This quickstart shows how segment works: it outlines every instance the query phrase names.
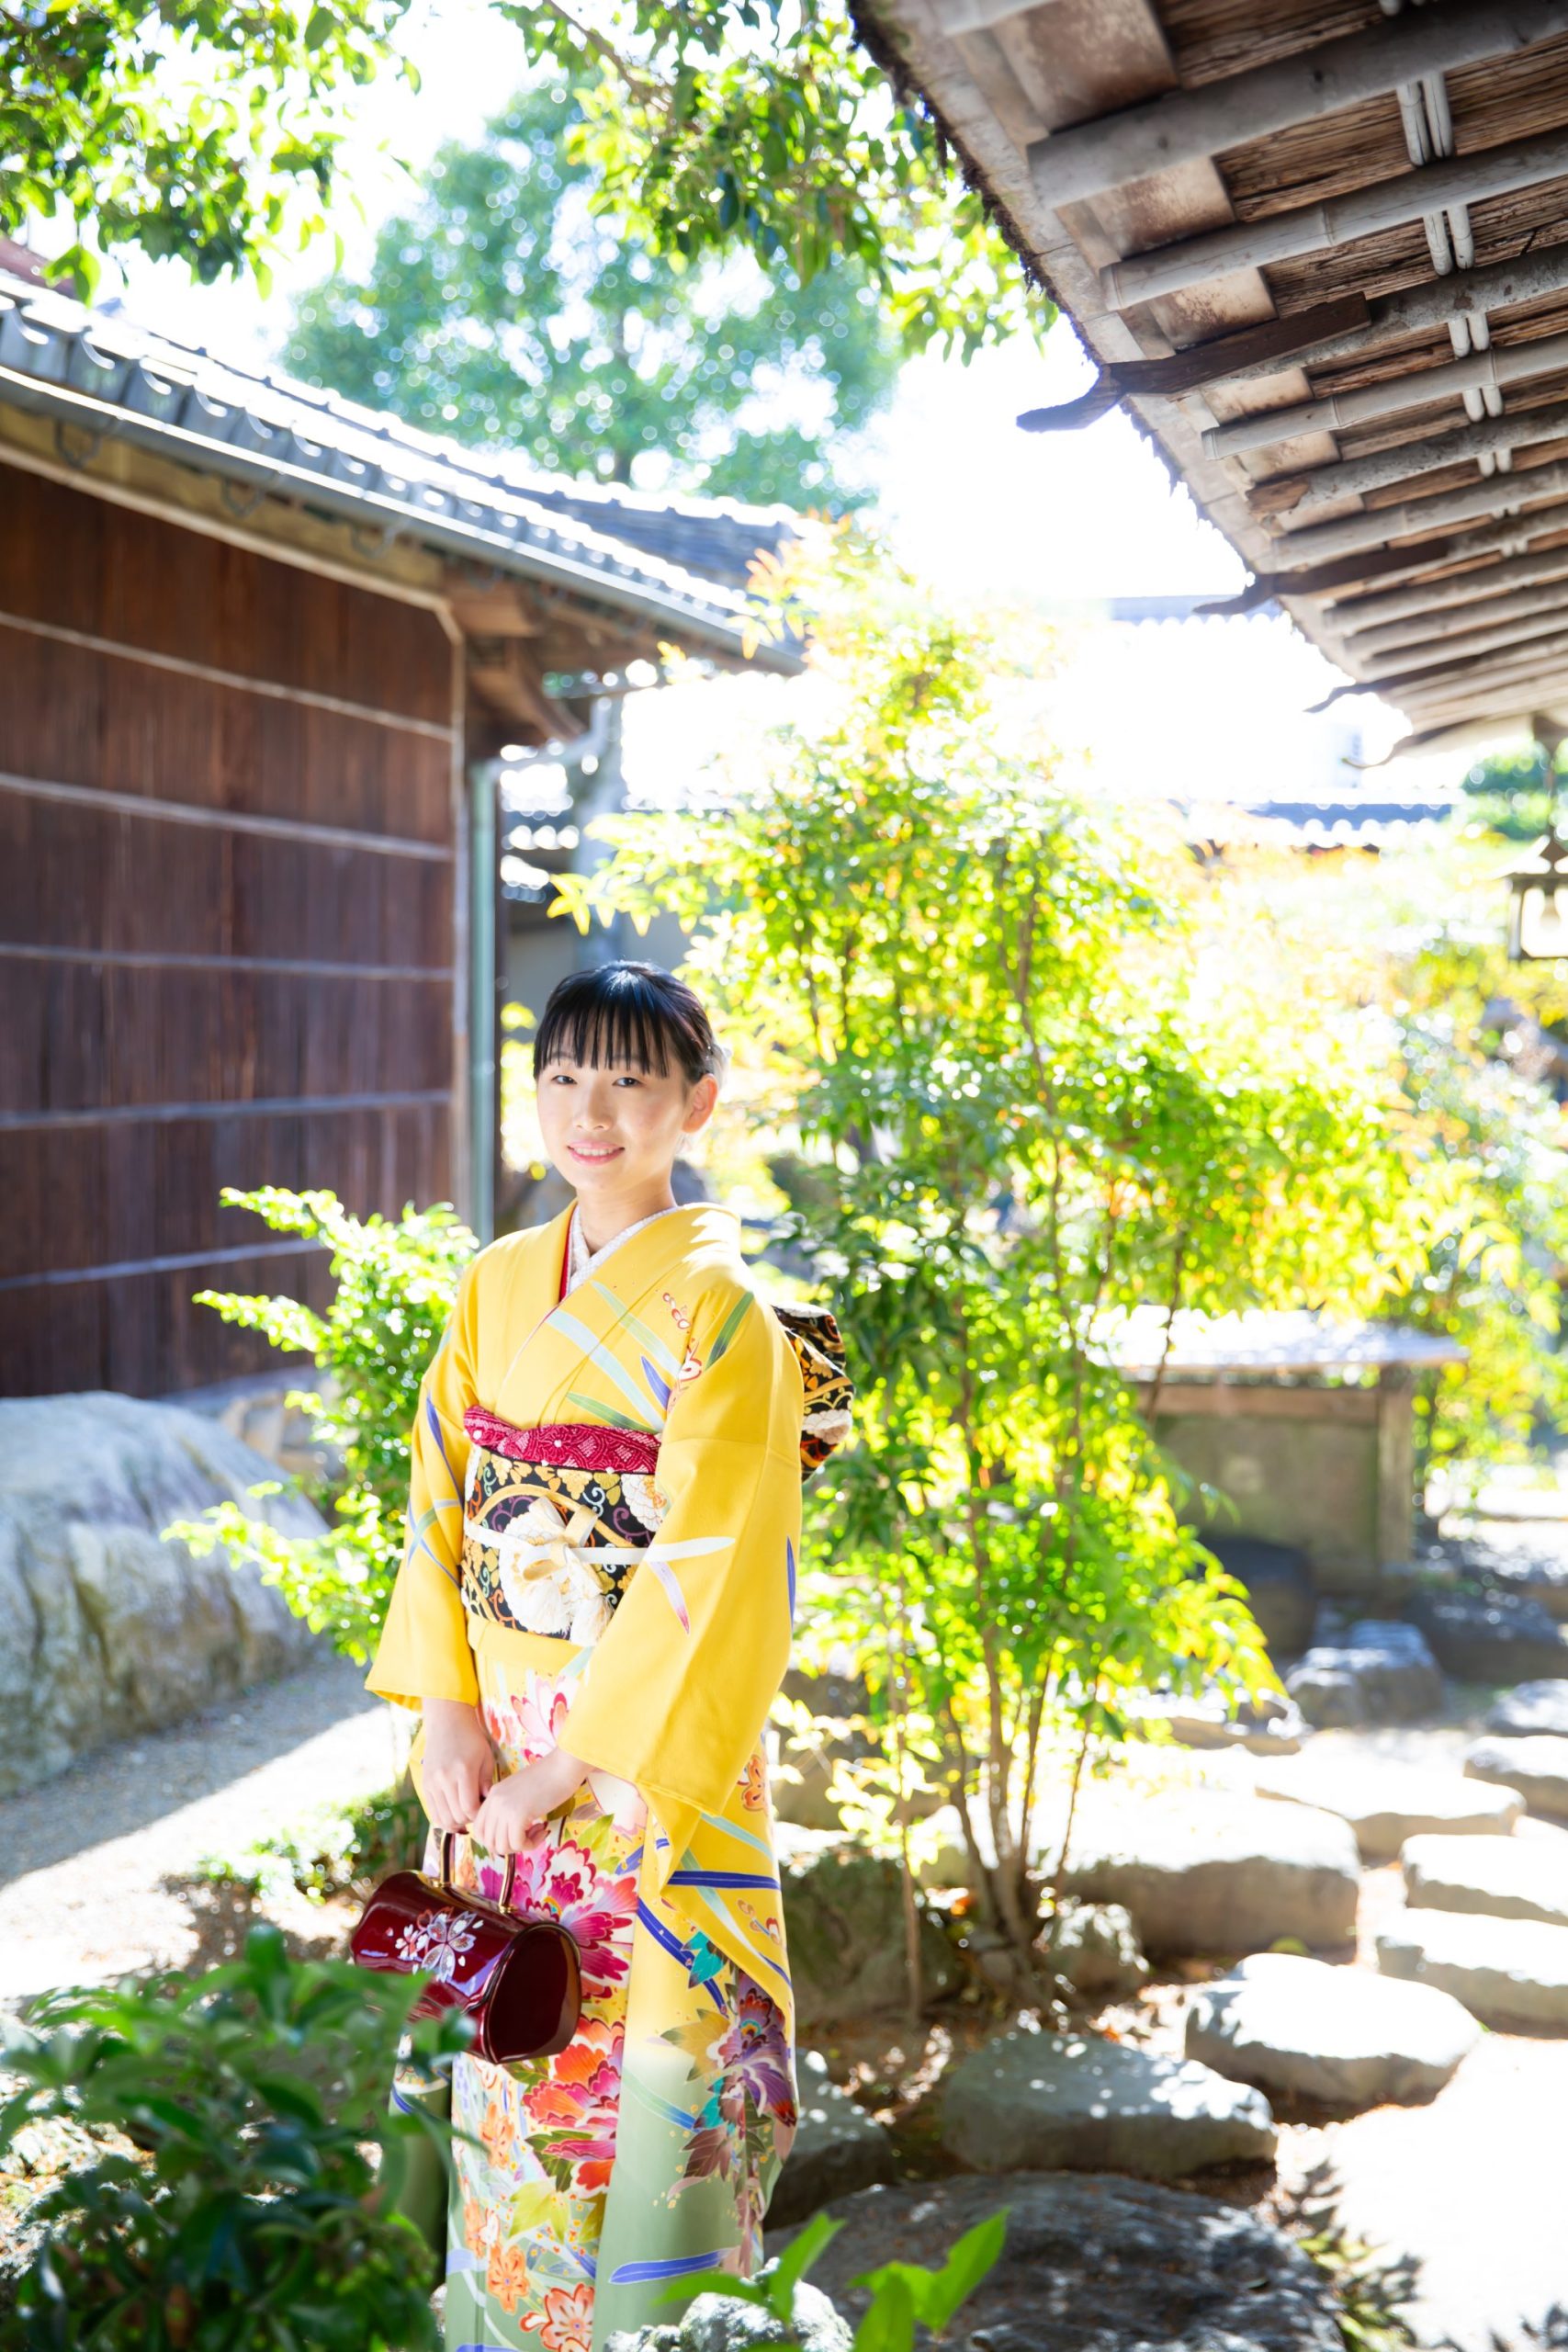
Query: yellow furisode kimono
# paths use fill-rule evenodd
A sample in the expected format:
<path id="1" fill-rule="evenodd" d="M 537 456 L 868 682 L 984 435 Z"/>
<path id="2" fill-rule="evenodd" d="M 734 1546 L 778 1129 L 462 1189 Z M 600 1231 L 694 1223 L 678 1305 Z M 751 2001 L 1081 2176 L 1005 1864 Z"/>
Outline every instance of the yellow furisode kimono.
<path id="1" fill-rule="evenodd" d="M 404 1705 L 434 1696 L 477 1702 L 504 1770 L 564 1745 L 592 1768 L 575 1802 L 518 1862 L 514 1907 L 559 1917 L 582 1953 L 582 2022 L 564 2052 L 507 2070 L 465 2056 L 453 2075 L 457 2174 L 449 2225 L 445 2332 L 449 2352 L 599 2352 L 611 2333 L 675 2315 L 664 2298 L 680 2278 L 716 2265 L 748 2276 L 760 2259 L 762 2213 L 795 2127 L 792 2000 L 761 1733 L 787 1662 L 799 1544 L 801 1478 L 847 1430 L 849 1393 L 833 1319 L 820 1310 L 772 1310 L 754 1294 L 731 1213 L 705 1204 L 660 1214 L 592 1261 L 587 1278 L 564 1289 L 569 1214 L 487 1247 L 464 1272 L 452 1318 L 423 1385 L 414 1435 L 408 1542 L 368 1687 Z M 458 1881 L 498 1894 L 502 1867 L 462 1840 Z"/>

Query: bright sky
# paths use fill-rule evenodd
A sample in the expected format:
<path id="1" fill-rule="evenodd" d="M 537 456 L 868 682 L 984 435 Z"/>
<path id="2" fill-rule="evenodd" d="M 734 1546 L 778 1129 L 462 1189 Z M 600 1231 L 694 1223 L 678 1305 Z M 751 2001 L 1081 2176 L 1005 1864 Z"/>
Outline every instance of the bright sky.
<path id="1" fill-rule="evenodd" d="M 966 368 L 929 356 L 908 366 L 880 431 L 881 518 L 902 556 L 917 570 L 957 593 L 1073 605 L 1108 597 L 1226 593 L 1243 584 L 1243 568 L 1128 420 L 1114 413 L 1079 435 L 1031 436 L 1016 430 L 1016 413 L 1079 390 L 1090 370 L 1069 328 L 1058 326 L 1043 350 L 1020 343 L 981 355 Z M 1066 641 L 1071 670 L 1058 704 L 1064 738 L 1115 789 L 1280 797 L 1315 786 L 1355 788 L 1343 755 L 1380 757 L 1404 727 L 1371 696 L 1351 698 L 1320 719 L 1303 714 L 1338 676 L 1283 620 L 1075 628 Z M 417 95 L 389 78 L 363 94 L 339 183 L 355 192 L 364 218 L 344 220 L 351 263 L 365 259 L 377 220 L 413 192 L 399 165 L 416 175 L 442 140 L 475 133 L 525 71 L 521 38 L 479 0 L 417 0 L 405 41 L 423 79 Z M 265 302 L 252 286 L 197 288 L 179 267 L 132 260 L 125 270 L 124 300 L 138 317 L 242 362 L 268 359 L 283 337 L 292 297 L 332 263 L 321 243 L 276 271 L 273 297 Z M 683 761 L 693 756 L 693 729 L 722 729 L 717 698 L 708 725 L 694 695 L 641 697 L 627 741 L 658 764 L 678 740 Z M 1399 788 L 1451 781 L 1465 761 L 1396 763 Z"/>

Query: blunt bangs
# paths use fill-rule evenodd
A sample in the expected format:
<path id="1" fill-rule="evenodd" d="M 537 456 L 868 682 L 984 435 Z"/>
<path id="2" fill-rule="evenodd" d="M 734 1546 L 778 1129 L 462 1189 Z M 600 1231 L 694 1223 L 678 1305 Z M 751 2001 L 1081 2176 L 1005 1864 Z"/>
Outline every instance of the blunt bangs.
<path id="1" fill-rule="evenodd" d="M 657 967 L 621 960 L 569 976 L 551 991 L 534 1040 L 533 1060 L 536 1078 L 553 1061 L 563 1060 L 595 1069 L 621 1064 L 663 1077 L 674 1064 L 690 1084 L 720 1069 L 722 1060 L 705 1009 L 693 989 Z"/>

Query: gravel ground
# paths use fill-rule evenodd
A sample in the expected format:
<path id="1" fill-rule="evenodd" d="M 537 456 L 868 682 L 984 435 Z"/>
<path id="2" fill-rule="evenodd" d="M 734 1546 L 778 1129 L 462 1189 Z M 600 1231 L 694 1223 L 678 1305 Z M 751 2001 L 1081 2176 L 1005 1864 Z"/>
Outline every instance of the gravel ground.
<path id="1" fill-rule="evenodd" d="M 10 2004 L 57 1984 L 98 1982 L 158 1967 L 188 1965 L 227 1947 L 225 1897 L 207 1882 L 202 1866 L 213 1856 L 239 1857 L 258 1837 L 299 1825 L 315 1808 L 375 1792 L 399 1777 L 412 1721 L 365 1693 L 361 1669 L 332 1657 L 284 1679 L 252 1690 L 214 1712 L 84 1762 L 37 1790 L 0 1802 L 0 2004 Z M 299 1917 L 283 1920 L 309 1943 L 336 1939 L 321 1913 L 300 1902 Z"/>

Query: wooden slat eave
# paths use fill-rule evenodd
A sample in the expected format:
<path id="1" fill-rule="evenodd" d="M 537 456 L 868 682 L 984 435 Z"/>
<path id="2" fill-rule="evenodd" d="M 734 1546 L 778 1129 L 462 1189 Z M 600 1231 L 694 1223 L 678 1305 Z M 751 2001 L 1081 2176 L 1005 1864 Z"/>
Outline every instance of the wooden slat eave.
<path id="1" fill-rule="evenodd" d="M 1102 364 L 1168 356 L 1180 346 L 1156 329 L 1151 310 L 1141 311 L 1137 335 L 1125 314 L 1105 308 L 1098 271 L 1058 214 L 1039 203 L 1027 165 L 971 70 L 965 51 L 995 35 L 981 33 L 953 39 L 942 29 L 940 0 L 858 0 L 856 15 L 876 26 L 883 46 L 901 58 L 909 80 L 924 96 L 955 149 L 1016 231 L 1015 245 L 1033 278 L 1068 317 L 1091 356 Z M 1279 545 L 1249 511 L 1245 495 L 1246 475 L 1202 452 L 1203 424 L 1215 422 L 1201 397 L 1142 395 L 1126 399 L 1122 407 L 1164 465 L 1173 485 L 1185 488 L 1253 571 L 1269 571 L 1278 561 Z M 1063 36 L 1069 16 L 1090 40 L 1105 13 L 1093 0 L 1045 0 L 1012 21 L 1035 25 L 1042 53 Z M 1317 608 L 1306 599 L 1292 598 L 1287 607 L 1298 628 L 1337 669 L 1344 666 Z M 1119 17 L 1138 14 L 1163 44 L 1157 15 L 1145 0 L 1112 0 Z M 1161 309 L 1190 308 L 1188 297 L 1177 296 Z M 1073 211 L 1079 227 L 1091 208 L 1078 205 Z M 1268 389 L 1280 382 L 1272 376 L 1259 380 Z M 1036 116 L 1040 134 L 1053 127 Z"/>
<path id="2" fill-rule="evenodd" d="M 1121 254 L 1213 228 L 1216 217 L 1210 190 L 1182 215 L 1185 166 L 1053 212 L 1037 196 L 1025 150 L 1051 131 L 1134 106 L 1178 87 L 1157 11 L 1147 0 L 1043 0 L 964 33 L 943 30 L 953 0 L 863 0 L 859 13 L 884 53 L 895 53 L 998 211 L 1030 272 L 1070 317 L 1089 352 L 1101 366 L 1162 358 L 1273 312 L 1262 277 L 1227 278 L 1193 287 L 1128 312 L 1108 309 L 1100 272 Z M 1372 432 L 1332 440 L 1324 431 L 1239 458 L 1206 456 L 1202 432 L 1236 416 L 1322 394 L 1286 361 L 1277 373 L 1218 388 L 1215 395 L 1134 393 L 1121 402 L 1146 440 L 1256 575 L 1280 573 L 1293 562 L 1288 532 L 1269 533 L 1250 500 L 1268 510 L 1267 482 L 1312 471 L 1374 444 L 1399 448 L 1456 424 L 1452 408 L 1430 408 Z M 1346 648 L 1343 620 L 1327 592 L 1280 595 L 1292 621 L 1343 676 L 1378 690 Z M 1382 380 L 1441 357 L 1441 344 L 1359 356 L 1337 371 L 1359 382 Z M 1504 321 L 1497 345 L 1568 330 L 1568 296 Z M 1375 586 L 1385 591 L 1426 574 L 1426 558 L 1402 573 L 1395 560 L 1382 567 Z M 1382 492 L 1329 506 L 1328 515 L 1368 513 L 1393 497 Z M 1113 85 L 1119 40 L 1122 58 L 1145 61 L 1148 77 Z M 1517 718 L 1518 691 L 1500 681 L 1495 704 L 1499 718 Z M 1156 231 L 1124 234 L 1139 202 L 1159 214 Z M 1339 246 L 1331 292 L 1358 283 Z M 1422 729 L 1421 703 L 1384 695 Z M 1510 394 L 1506 413 L 1516 414 L 1539 394 Z M 1552 241 L 1568 241 L 1568 195 Z M 1451 478 L 1411 481 L 1414 499 Z M 1030 74 L 1016 73 L 1010 59 L 1029 58 Z M 1163 79 L 1148 63 L 1163 49 Z M 1380 290 L 1392 281 L 1372 277 L 1366 290 Z M 1480 680 L 1465 689 L 1485 700 Z"/>

